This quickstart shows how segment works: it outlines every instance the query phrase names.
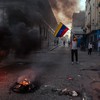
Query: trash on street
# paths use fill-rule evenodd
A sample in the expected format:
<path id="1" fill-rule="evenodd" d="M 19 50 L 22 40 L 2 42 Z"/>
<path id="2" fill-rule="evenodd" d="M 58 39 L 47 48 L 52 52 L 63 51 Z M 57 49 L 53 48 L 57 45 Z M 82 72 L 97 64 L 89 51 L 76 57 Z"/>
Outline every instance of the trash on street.
<path id="1" fill-rule="evenodd" d="M 52 89 L 53 92 L 57 92 L 59 96 L 60 95 L 68 95 L 74 97 L 80 96 L 79 95 L 79 93 L 73 90 L 74 91 L 67 89 L 69 88 L 64 88 L 66 89 Z"/>
<path id="2" fill-rule="evenodd" d="M 68 77 L 67 80 L 73 80 L 73 78 L 72 77 Z"/>

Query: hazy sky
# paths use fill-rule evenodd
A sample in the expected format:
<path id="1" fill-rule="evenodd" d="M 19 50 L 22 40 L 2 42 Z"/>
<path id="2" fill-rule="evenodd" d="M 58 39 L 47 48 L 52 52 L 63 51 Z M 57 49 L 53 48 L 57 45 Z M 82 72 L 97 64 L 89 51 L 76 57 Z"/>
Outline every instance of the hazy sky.
<path id="1" fill-rule="evenodd" d="M 85 10 L 85 1 L 87 0 L 80 0 L 80 8 L 81 10 Z"/>

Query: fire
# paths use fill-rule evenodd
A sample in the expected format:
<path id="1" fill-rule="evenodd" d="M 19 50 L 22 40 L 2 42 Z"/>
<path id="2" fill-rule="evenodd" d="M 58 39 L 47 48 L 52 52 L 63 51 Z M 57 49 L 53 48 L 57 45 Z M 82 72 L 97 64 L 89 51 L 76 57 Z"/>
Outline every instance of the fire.
<path id="1" fill-rule="evenodd" d="M 18 84 L 25 86 L 26 86 L 30 84 L 30 81 L 29 80 L 25 78 L 25 79 Z"/>
<path id="2" fill-rule="evenodd" d="M 35 81 L 30 81 L 30 78 L 27 78 L 23 76 L 19 78 L 17 82 L 12 86 L 14 87 L 11 87 L 11 89 L 13 92 L 20 93 L 26 93 L 35 92 L 38 88 L 39 90 L 40 84 L 39 83 L 34 80 Z"/>

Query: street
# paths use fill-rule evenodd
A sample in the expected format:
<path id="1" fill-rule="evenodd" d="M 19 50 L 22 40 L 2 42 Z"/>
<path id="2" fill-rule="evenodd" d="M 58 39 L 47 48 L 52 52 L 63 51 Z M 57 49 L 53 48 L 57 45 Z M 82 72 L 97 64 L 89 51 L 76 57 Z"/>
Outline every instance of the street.
<path id="1" fill-rule="evenodd" d="M 11 55 L 9 55 L 8 59 L 6 59 L 0 63 L 0 100 L 100 100 L 100 57 L 97 52 L 92 52 L 92 55 L 88 55 L 87 52 L 88 51 L 80 51 L 79 49 L 79 64 L 74 63 L 73 65 L 71 64 L 70 49 L 67 47 L 59 46 L 56 48 L 51 50 L 39 51 L 33 53 L 26 58 L 20 59 L 16 59 Z M 32 93 L 21 94 L 19 93 L 14 93 L 13 91 L 9 91 L 10 87 L 17 81 L 19 77 L 23 77 L 22 76 L 29 78 L 30 78 L 31 81 L 33 81 L 37 78 L 41 83 L 41 87 L 36 92 Z M 76 97 L 71 96 L 67 95 L 58 95 L 58 93 L 52 91 L 53 88 L 59 89 L 63 89 L 67 88 L 71 90 L 78 91 L 79 93 L 80 94 Z"/>

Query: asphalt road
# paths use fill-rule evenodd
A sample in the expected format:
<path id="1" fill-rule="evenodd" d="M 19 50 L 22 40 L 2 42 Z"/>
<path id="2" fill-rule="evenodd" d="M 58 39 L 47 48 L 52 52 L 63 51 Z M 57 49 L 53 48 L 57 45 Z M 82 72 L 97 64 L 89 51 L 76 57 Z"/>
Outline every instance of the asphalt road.
<path id="1" fill-rule="evenodd" d="M 0 64 L 0 100 L 100 100 L 100 59 L 99 61 L 100 57 L 97 53 L 93 52 L 91 56 L 87 55 L 87 54 L 86 50 L 85 52 L 79 51 L 79 64 L 74 63 L 72 66 L 71 62 L 70 53 L 70 49 L 66 47 L 60 46 L 50 51 L 41 51 L 33 53 L 26 58 L 22 59 L 16 59 L 11 56 L 13 55 L 9 55 L 8 59 L 7 59 Z M 37 91 L 33 93 L 21 94 L 15 93 L 11 91 L 9 92 L 10 87 L 17 81 L 22 77 L 25 77 L 33 81 L 37 79 L 41 82 L 41 87 Z M 52 89 L 65 89 L 65 88 L 69 89 L 71 91 L 73 90 L 79 93 L 79 96 L 75 97 L 74 97 L 67 95 L 58 95 L 58 93 L 57 92 L 53 92 Z"/>

